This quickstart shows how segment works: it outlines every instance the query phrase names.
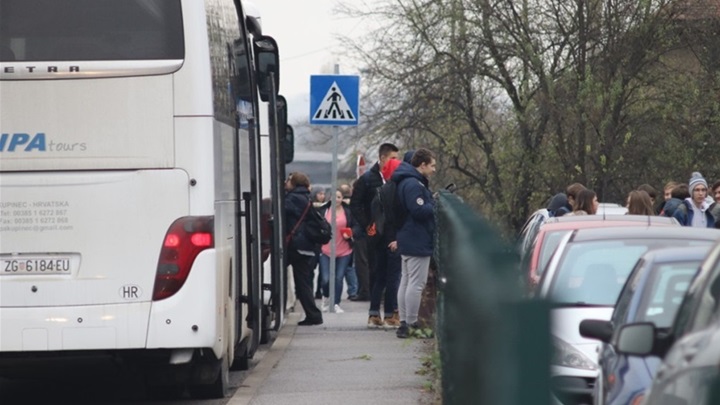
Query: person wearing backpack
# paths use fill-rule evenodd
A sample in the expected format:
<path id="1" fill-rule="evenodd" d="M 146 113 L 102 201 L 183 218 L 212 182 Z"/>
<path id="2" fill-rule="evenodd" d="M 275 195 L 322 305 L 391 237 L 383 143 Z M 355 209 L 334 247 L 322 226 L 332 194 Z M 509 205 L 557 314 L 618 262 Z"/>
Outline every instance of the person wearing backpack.
<path id="1" fill-rule="evenodd" d="M 310 200 L 309 179 L 304 173 L 296 172 L 290 174 L 285 184 L 286 193 L 285 200 L 285 226 L 287 262 L 292 266 L 296 298 L 301 302 L 306 318 L 297 324 L 302 326 L 311 325 L 319 325 L 323 323 L 323 318 L 320 310 L 315 304 L 313 293 L 313 271 L 316 265 L 316 255 L 321 246 L 310 241 L 306 234 L 304 222 L 311 210 L 315 210 Z"/>
<path id="2" fill-rule="evenodd" d="M 403 161 L 391 178 L 398 183 L 396 197 L 400 205 L 406 213 L 405 221 L 397 232 L 397 245 L 401 258 L 401 280 L 398 292 L 398 307 L 401 324 L 396 333 L 397 338 L 408 338 L 414 330 L 420 328 L 418 317 L 423 290 L 428 278 L 429 268 L 434 246 L 435 221 L 434 207 L 435 203 L 432 193 L 429 188 L 429 177 L 434 174 L 436 163 L 434 155 L 430 150 L 420 148 L 415 151 L 410 164 Z"/>
<path id="3" fill-rule="evenodd" d="M 706 199 L 708 192 L 708 183 L 699 172 L 693 172 L 690 179 L 689 184 L 690 197 L 683 200 L 681 205 L 674 212 L 673 216 L 682 226 L 686 226 L 706 228 L 715 228 L 715 220 L 711 213 Z"/>
<path id="4" fill-rule="evenodd" d="M 384 184 L 388 179 L 383 178 L 381 171 L 385 164 L 390 160 L 397 159 L 399 150 L 393 143 L 382 143 L 378 151 L 378 161 L 368 170 L 357 179 L 353 186 L 350 204 L 353 217 L 362 228 L 362 232 L 355 236 L 355 266 L 359 284 L 359 288 L 355 301 L 368 301 L 373 282 L 375 261 L 375 254 L 377 250 L 377 240 L 371 216 L 371 205 L 378 188 Z"/>
<path id="5" fill-rule="evenodd" d="M 375 224 L 378 240 L 378 244 L 375 257 L 375 273 L 374 282 L 371 290 L 368 323 L 368 328 L 381 328 L 392 329 L 400 326 L 397 298 L 400 280 L 401 260 L 397 248 L 396 234 L 398 225 L 401 225 L 395 209 L 396 201 L 396 182 L 389 180 L 378 189 L 377 194 L 373 200 L 371 208 L 372 218 Z M 398 159 L 394 159 L 387 162 L 382 169 L 383 178 L 391 179 L 393 173 L 401 163 Z M 380 307 L 384 296 L 384 317 L 381 318 Z"/>

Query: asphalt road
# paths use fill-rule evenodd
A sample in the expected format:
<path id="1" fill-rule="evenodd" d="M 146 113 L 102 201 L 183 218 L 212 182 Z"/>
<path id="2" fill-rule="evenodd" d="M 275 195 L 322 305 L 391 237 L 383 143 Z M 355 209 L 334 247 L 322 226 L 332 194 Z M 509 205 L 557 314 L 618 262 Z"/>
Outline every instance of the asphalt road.
<path id="1" fill-rule="evenodd" d="M 231 371 L 230 377 L 231 387 L 229 394 L 224 399 L 204 400 L 193 399 L 185 392 L 179 394 L 176 399 L 155 400 L 147 394 L 142 377 L 107 364 L 91 362 L 74 366 L 70 369 L 54 371 L 52 376 L 35 379 L 14 380 L 0 379 L 0 405 L 54 404 L 101 404 L 166 405 L 176 404 L 191 405 L 225 405 L 267 352 L 273 342 L 263 345 L 257 350 L 249 371 Z"/>

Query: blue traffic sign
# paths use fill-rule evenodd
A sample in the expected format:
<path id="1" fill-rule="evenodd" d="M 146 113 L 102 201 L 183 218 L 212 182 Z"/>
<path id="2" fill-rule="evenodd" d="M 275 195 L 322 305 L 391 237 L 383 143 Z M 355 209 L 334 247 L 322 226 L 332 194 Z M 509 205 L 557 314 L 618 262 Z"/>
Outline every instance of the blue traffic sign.
<path id="1" fill-rule="evenodd" d="M 310 82 L 310 124 L 317 125 L 333 125 L 358 126 L 359 104 L 359 76 L 349 75 L 312 75 Z"/>

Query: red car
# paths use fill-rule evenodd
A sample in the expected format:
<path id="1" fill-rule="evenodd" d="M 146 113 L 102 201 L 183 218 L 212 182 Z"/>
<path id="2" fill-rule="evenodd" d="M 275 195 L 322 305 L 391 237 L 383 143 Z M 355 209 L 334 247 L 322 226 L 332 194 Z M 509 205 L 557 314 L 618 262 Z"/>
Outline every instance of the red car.
<path id="1" fill-rule="evenodd" d="M 680 226 L 678 222 L 672 218 L 656 216 L 628 215 L 585 215 L 581 216 L 568 216 L 548 218 L 541 226 L 527 254 L 527 259 L 523 265 L 523 270 L 527 275 L 530 288 L 534 288 L 563 236 L 569 232 L 577 229 L 625 226 Z"/>

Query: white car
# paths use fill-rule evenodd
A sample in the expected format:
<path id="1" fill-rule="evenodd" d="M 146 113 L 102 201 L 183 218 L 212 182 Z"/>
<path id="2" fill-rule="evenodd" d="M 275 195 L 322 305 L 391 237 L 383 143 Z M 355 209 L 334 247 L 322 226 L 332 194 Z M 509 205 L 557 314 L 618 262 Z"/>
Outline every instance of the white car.
<path id="1" fill-rule="evenodd" d="M 627 214 L 628 210 L 627 208 L 615 203 L 600 203 L 597 210 L 596 215 L 623 215 Z"/>
<path id="2" fill-rule="evenodd" d="M 599 371 L 597 364 L 599 341 L 582 337 L 579 332 L 579 323 L 585 319 L 609 320 L 618 296 L 627 277 L 642 254 L 648 250 L 666 246 L 690 246 L 712 244 L 720 235 L 717 231 L 683 227 L 611 227 L 605 228 L 576 230 L 566 235 L 559 244 L 539 284 L 538 296 L 551 301 L 553 308 L 551 312 L 551 338 L 555 350 L 551 363 L 551 385 L 553 393 L 563 405 L 592 403 L 592 395 Z"/>

